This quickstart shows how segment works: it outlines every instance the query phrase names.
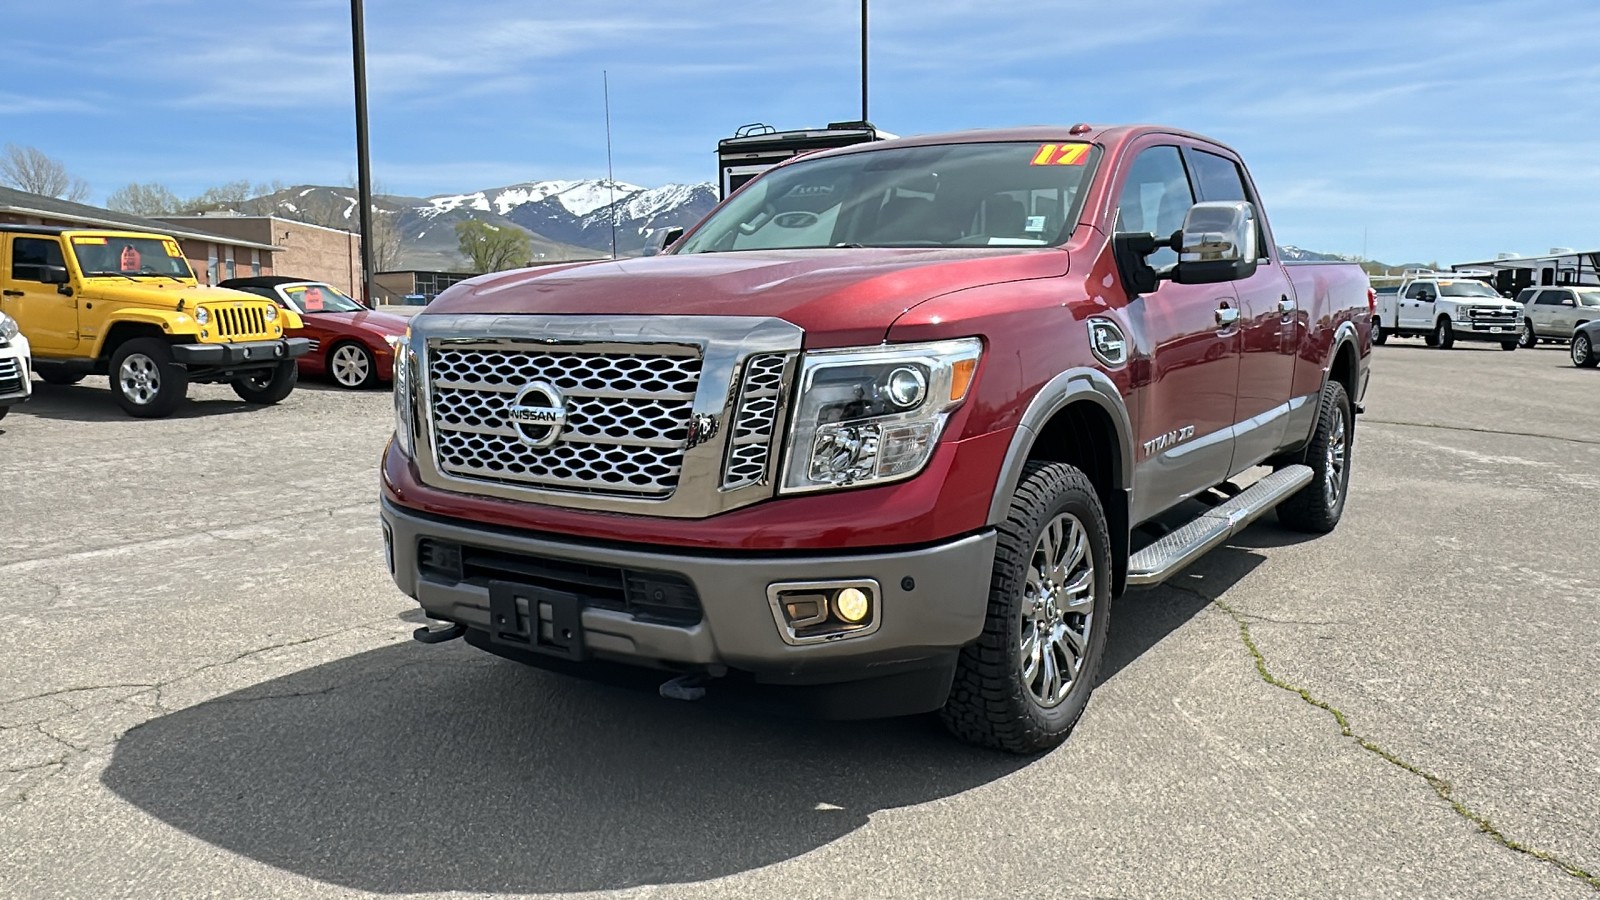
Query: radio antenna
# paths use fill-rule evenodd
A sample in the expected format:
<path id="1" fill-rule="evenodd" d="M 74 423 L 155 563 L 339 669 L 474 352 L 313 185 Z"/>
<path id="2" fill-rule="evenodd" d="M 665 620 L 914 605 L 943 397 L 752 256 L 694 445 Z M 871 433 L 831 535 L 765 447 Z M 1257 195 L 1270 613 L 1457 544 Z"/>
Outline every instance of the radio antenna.
<path id="1" fill-rule="evenodd" d="M 613 172 L 611 129 L 609 111 L 609 96 L 608 75 L 607 71 L 603 70 L 603 85 L 607 155 L 607 179 L 610 216 L 611 244 L 611 259 L 617 259 L 616 232 L 615 183 Z"/>

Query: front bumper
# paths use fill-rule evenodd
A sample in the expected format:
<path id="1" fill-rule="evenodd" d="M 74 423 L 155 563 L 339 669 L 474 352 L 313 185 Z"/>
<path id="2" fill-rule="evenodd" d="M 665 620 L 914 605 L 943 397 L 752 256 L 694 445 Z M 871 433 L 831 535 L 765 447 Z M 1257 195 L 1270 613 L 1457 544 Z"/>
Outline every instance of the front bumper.
<path id="1" fill-rule="evenodd" d="M 1501 322 L 1493 323 L 1452 321 L 1453 337 L 1458 340 L 1473 340 L 1499 342 L 1518 339 L 1519 327 L 1513 322 Z"/>
<path id="2" fill-rule="evenodd" d="M 619 609 L 584 604 L 580 612 L 585 658 L 688 671 L 740 670 L 767 684 L 812 685 L 857 681 L 910 669 L 949 668 L 959 648 L 980 636 L 986 615 L 995 536 L 990 530 L 921 548 L 835 554 L 821 550 L 782 554 L 704 553 L 594 541 L 573 541 L 418 513 L 383 499 L 381 513 L 391 573 L 400 589 L 418 601 L 428 616 L 457 623 L 483 636 L 489 633 L 492 597 L 489 580 L 463 568 L 461 577 L 442 577 L 418 555 L 423 541 L 460 545 L 468 556 L 475 547 L 495 556 L 495 571 L 516 571 L 520 559 L 532 566 L 590 567 L 581 578 L 593 578 L 599 570 L 660 576 L 692 585 L 701 616 L 691 624 L 666 624 Z M 880 588 L 877 629 L 859 636 L 799 646 L 785 641 L 768 598 L 768 585 L 783 582 L 848 581 L 873 579 Z"/>
<path id="3" fill-rule="evenodd" d="M 286 338 L 277 340 L 255 341 L 225 344 L 179 344 L 171 347 L 175 361 L 192 367 L 221 368 L 264 365 L 283 360 L 298 358 L 310 351 L 310 340 L 305 338 Z"/>
<path id="4" fill-rule="evenodd" d="M 31 395 L 32 386 L 30 356 L 30 347 L 25 337 L 19 336 L 11 341 L 0 346 L 0 407 L 7 407 L 26 401 Z"/>

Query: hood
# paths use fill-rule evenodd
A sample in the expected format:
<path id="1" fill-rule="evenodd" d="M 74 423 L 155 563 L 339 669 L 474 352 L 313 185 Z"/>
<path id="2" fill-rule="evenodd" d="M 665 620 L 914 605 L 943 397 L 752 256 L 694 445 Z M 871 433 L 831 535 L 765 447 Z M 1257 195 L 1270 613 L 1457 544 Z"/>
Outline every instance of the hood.
<path id="1" fill-rule="evenodd" d="M 366 310 L 354 312 L 330 312 L 308 313 L 301 315 L 302 321 L 308 325 L 336 325 L 352 331 L 360 331 L 377 336 L 392 335 L 404 335 L 411 321 L 406 317 L 387 313 Z"/>
<path id="2" fill-rule="evenodd" d="M 136 282 L 118 278 L 97 278 L 84 287 L 82 295 L 91 299 L 124 302 L 159 308 L 176 308 L 179 300 L 183 300 L 186 308 L 192 308 L 198 304 L 248 301 L 262 303 L 270 302 L 259 296 L 229 289 L 181 283 L 165 279 L 142 278 Z"/>
<path id="3" fill-rule="evenodd" d="M 1466 297 L 1440 296 L 1436 302 L 1449 303 L 1459 306 L 1476 308 L 1483 307 L 1511 310 L 1520 309 L 1520 306 L 1511 299 L 1476 296 Z"/>
<path id="4" fill-rule="evenodd" d="M 605 261 L 560 268 L 521 270 L 473 279 L 440 296 L 421 315 L 504 314 L 755 316 L 781 318 L 805 329 L 807 347 L 879 343 L 894 320 L 909 309 L 936 296 L 983 285 L 1064 275 L 1068 271 L 1069 255 L 1061 249 L 944 248 L 930 249 L 845 248 L 671 255 Z"/>

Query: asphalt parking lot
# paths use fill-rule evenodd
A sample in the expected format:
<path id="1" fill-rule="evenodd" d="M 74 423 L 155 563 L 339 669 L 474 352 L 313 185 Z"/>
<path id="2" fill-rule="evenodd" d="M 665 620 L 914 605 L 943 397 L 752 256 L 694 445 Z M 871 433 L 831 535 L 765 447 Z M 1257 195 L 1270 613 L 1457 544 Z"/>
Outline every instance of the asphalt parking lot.
<path id="1" fill-rule="evenodd" d="M 306 385 L 278 408 L 246 409 L 227 388 L 203 387 L 179 417 L 143 422 L 122 417 L 98 378 L 69 389 L 45 385 L 0 425 L 0 897 L 105 897 L 598 894 L 621 897 L 1213 897 L 1306 896 L 1595 897 L 1600 881 L 1600 372 L 1573 369 L 1562 348 L 1430 350 L 1405 339 L 1376 350 L 1366 415 L 1358 421 L 1351 503 L 1336 534 L 1308 542 L 1265 519 L 1168 586 L 1129 594 L 1114 607 L 1106 672 L 1076 735 L 1059 751 L 1027 761 L 964 748 L 922 719 L 840 725 L 779 719 L 533 672 L 454 643 L 428 648 L 408 639 L 415 617 L 384 571 L 376 510 L 376 463 L 391 424 L 388 394 Z"/>

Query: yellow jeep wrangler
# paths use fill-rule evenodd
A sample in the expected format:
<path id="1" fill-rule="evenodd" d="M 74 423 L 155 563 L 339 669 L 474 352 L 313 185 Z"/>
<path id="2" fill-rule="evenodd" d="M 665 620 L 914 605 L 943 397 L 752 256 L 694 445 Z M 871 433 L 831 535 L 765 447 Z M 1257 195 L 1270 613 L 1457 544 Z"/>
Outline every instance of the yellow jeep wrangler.
<path id="1" fill-rule="evenodd" d="M 189 383 L 228 383 L 247 403 L 274 404 L 289 396 L 298 381 L 295 358 L 309 352 L 309 339 L 284 337 L 286 331 L 303 325 L 294 313 L 251 294 L 199 285 L 176 240 L 156 233 L 0 224 L 0 309 L 14 318 L 31 344 L 35 371 L 48 383 L 67 386 L 91 374 L 107 374 L 114 397 L 127 413 L 140 418 L 170 415 L 184 399 Z"/>

